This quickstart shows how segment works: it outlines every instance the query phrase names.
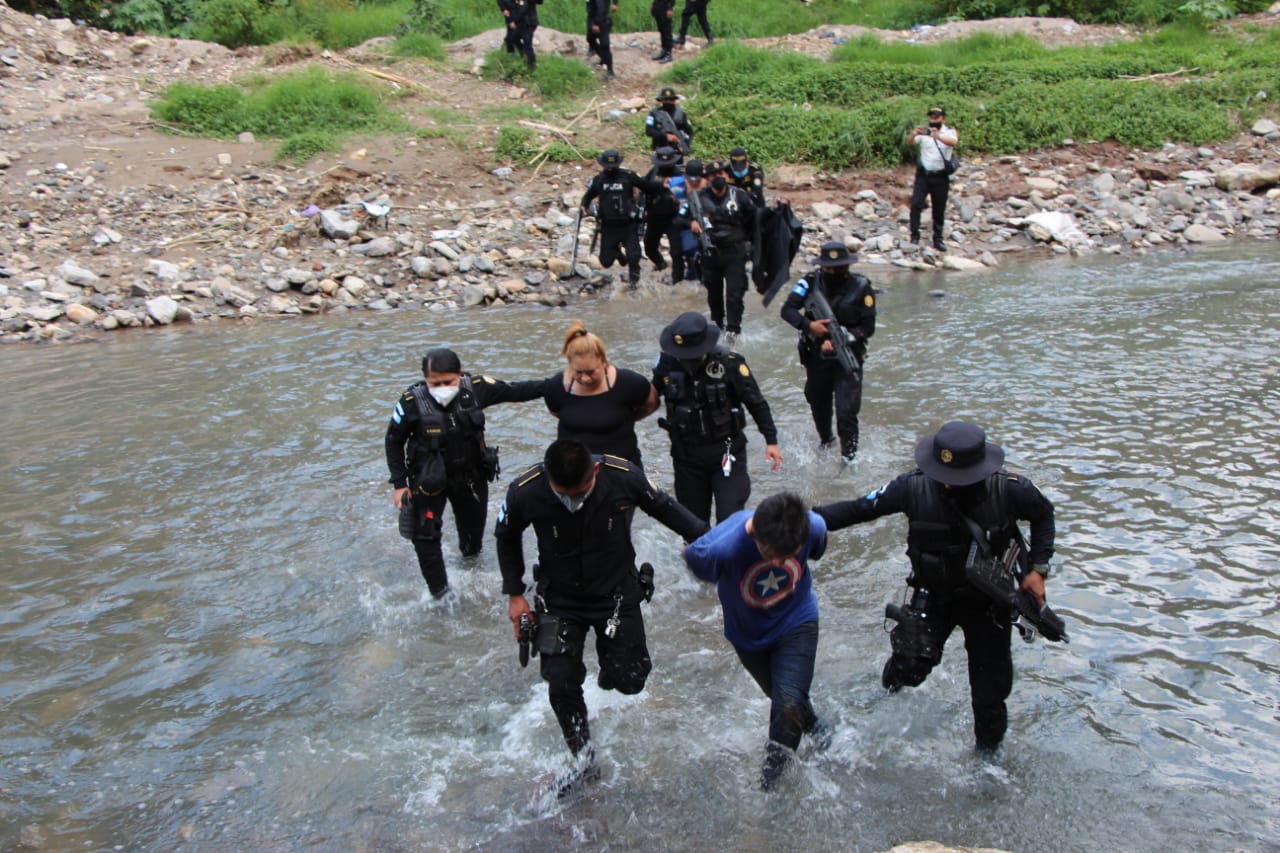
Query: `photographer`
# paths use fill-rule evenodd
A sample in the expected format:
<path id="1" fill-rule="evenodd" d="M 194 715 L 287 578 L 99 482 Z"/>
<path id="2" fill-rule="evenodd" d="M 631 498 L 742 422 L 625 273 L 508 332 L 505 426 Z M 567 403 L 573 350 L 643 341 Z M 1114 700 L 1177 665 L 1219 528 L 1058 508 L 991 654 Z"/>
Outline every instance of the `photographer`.
<path id="1" fill-rule="evenodd" d="M 917 147 L 917 163 L 909 214 L 910 242 L 917 245 L 920 241 L 921 213 L 928 198 L 931 208 L 933 247 L 939 251 L 947 250 L 943 240 L 945 212 L 949 194 L 950 174 L 946 166 L 958 142 L 958 133 L 946 124 L 946 112 L 942 106 L 929 107 L 926 126 L 916 126 L 906 135 L 906 143 Z"/>
<path id="2" fill-rule="evenodd" d="M 895 513 L 904 513 L 908 518 L 907 551 L 912 570 L 907 582 L 914 589 L 910 604 L 889 614 L 900 621 L 891 638 L 894 649 L 882 672 L 882 685 L 891 692 L 921 684 L 941 658 L 943 646 L 956 626 L 964 632 L 977 750 L 992 754 L 1000 745 L 1007 727 L 1006 699 L 1011 691 L 1013 674 L 1010 646 L 1013 620 L 1010 605 L 995 602 L 971 583 L 966 568 L 973 552 L 1001 554 L 1019 537 L 1018 520 L 1030 522 L 1029 567 L 1020 585 L 1042 606 L 1055 537 L 1054 506 L 1027 478 L 1002 470 L 1004 450 L 987 440 L 982 428 L 959 420 L 945 424 L 936 434 L 920 441 L 915 450 L 916 470 L 902 475 L 865 497 L 814 508 L 832 531 Z M 979 527 L 985 543 L 974 541 Z"/>

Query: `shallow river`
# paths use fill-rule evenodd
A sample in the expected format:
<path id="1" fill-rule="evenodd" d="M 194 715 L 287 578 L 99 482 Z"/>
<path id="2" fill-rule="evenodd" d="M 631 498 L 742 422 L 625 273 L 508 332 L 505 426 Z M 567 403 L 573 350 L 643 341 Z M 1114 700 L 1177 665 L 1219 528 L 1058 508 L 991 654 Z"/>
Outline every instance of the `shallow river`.
<path id="1" fill-rule="evenodd" d="M 964 276 L 886 275 L 867 374 L 862 453 L 851 470 L 816 450 L 790 329 L 750 295 L 743 351 L 774 408 L 786 460 L 781 473 L 767 472 L 759 433 L 751 432 L 753 499 L 789 487 L 817 503 L 865 493 L 910 466 L 913 441 L 955 416 L 978 421 L 1057 505 L 1059 549 L 1049 597 L 1069 623 L 1070 646 L 1016 643 L 1010 734 L 994 766 L 973 759 L 963 647 L 958 634 L 926 685 L 889 697 L 877 681 L 888 646 L 882 607 L 902 593 L 905 523 L 899 516 L 838 533 L 815 569 L 823 617 L 813 701 L 838 726 L 835 742 L 773 796 L 755 791 L 769 708 L 722 638 L 715 595 L 681 568 L 676 537 L 641 514 L 635 523 L 640 554 L 659 566 L 659 589 L 646 614 L 656 669 L 642 695 L 621 697 L 587 686 L 603 778 L 581 798 L 557 805 L 540 792 L 567 755 L 535 667 L 518 667 L 492 547 L 464 562 L 451 535 L 445 551 L 458 601 L 450 608 L 429 602 L 409 544 L 397 537 L 381 443 L 388 415 L 428 345 L 452 344 L 470 369 L 509 379 L 551 375 L 566 324 L 583 311 L 617 363 L 648 373 L 664 323 L 702 301 L 693 286 L 564 309 L 473 310 L 443 317 L 422 311 L 117 334 L 87 345 L 0 349 L 3 532 L 0 536 L 0 849 L 33 842 L 51 850 L 736 850 L 879 850 L 914 839 L 1018 850 L 1280 850 L 1280 618 L 1280 248 L 1250 244 L 1190 256 L 1053 262 Z M 490 409 L 490 440 L 502 447 L 503 485 L 554 437 L 554 421 L 536 402 Z M 639 427 L 648 472 L 669 488 L 670 458 L 654 417 Z M 491 495 L 490 529 L 503 489 Z"/>

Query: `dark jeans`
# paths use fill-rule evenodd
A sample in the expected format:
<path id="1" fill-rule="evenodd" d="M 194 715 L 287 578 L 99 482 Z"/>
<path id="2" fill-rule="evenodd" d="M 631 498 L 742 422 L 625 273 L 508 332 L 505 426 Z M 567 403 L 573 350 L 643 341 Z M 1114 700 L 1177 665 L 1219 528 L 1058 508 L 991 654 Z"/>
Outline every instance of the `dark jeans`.
<path id="1" fill-rule="evenodd" d="M 723 443 L 688 445 L 681 443 L 672 447 L 674 474 L 674 493 L 677 501 L 698 517 L 709 522 L 713 499 L 717 524 L 733 513 L 744 508 L 751 491 L 745 448 L 734 452 L 735 459 L 728 477 L 723 474 L 722 464 L 725 448 Z"/>
<path id="2" fill-rule="evenodd" d="M 707 300 L 712 321 L 728 332 L 740 332 L 744 310 L 744 300 L 748 285 L 746 270 L 746 252 L 744 244 L 723 248 L 716 247 L 712 252 L 704 252 L 701 257 L 701 280 L 707 291 Z"/>
<path id="3" fill-rule="evenodd" d="M 561 655 L 540 655 L 541 676 L 548 683 L 550 703 L 560 725 L 566 742 L 573 754 L 578 754 L 590 740 L 588 713 L 582 688 L 587 676 L 583 656 L 588 631 L 594 630 L 596 635 L 596 653 L 600 668 L 597 683 L 603 689 L 612 689 L 629 696 L 643 690 L 652 665 L 646 643 L 644 621 L 639 603 L 623 604 L 619 613 L 620 623 L 614 638 L 609 638 L 603 633 L 614 606 L 613 599 L 603 599 L 598 602 L 584 603 L 583 607 L 566 607 L 549 604 L 547 609 L 563 621 L 562 636 L 568 649 Z"/>
<path id="4" fill-rule="evenodd" d="M 655 21 L 660 37 L 661 52 L 666 53 L 671 53 L 674 47 L 673 30 L 673 19 L 667 16 L 665 8 L 660 8 L 659 4 L 652 4 L 651 13 Z"/>
<path id="5" fill-rule="evenodd" d="M 641 249 L 637 222 L 633 220 L 623 223 L 602 223 L 599 259 L 602 268 L 608 268 L 625 256 L 625 262 L 629 269 L 629 280 L 634 283 L 640 279 Z"/>
<path id="6" fill-rule="evenodd" d="M 707 10 L 710 0 L 686 0 L 682 10 L 680 29 L 680 37 L 682 42 L 687 35 L 691 21 L 695 16 L 708 42 L 712 39 L 712 35 L 707 16 Z"/>
<path id="7" fill-rule="evenodd" d="M 922 211 L 928 198 L 932 211 L 932 225 L 934 240 L 943 240 L 944 217 L 949 194 L 950 176 L 942 171 L 931 173 L 917 166 L 910 205 L 909 224 L 911 238 L 914 242 L 919 239 Z"/>
<path id="8" fill-rule="evenodd" d="M 1012 624 L 1008 611 L 992 605 L 975 591 L 965 590 L 961 595 L 949 598 L 934 593 L 930 598 L 930 608 L 926 617 L 936 633 L 940 648 L 957 626 L 963 631 L 968 662 L 968 676 L 974 720 L 975 741 L 978 748 L 992 750 L 999 746 L 1007 729 L 1007 710 L 1005 701 L 1011 692 L 1013 673 L 1010 645 Z M 896 690 L 903 686 L 917 686 L 924 681 L 933 667 L 930 663 L 917 659 L 906 659 L 893 655 L 886 665 L 882 679 L 887 689 Z"/>
<path id="9" fill-rule="evenodd" d="M 677 282 L 683 280 L 685 271 L 685 260 L 682 249 L 682 229 L 673 222 L 658 222 L 650 221 L 646 226 L 643 244 L 646 257 L 657 267 L 666 266 L 666 260 L 663 256 L 661 248 L 661 239 L 666 236 L 671 257 L 672 281 Z"/>
<path id="10" fill-rule="evenodd" d="M 769 739 L 794 750 L 798 747 L 802 734 L 813 729 L 818 719 L 808 697 L 813 676 L 819 632 L 819 622 L 814 620 L 799 626 L 783 637 L 771 648 L 761 651 L 746 651 L 735 646 L 736 653 L 748 672 L 771 700 Z"/>
<path id="11" fill-rule="evenodd" d="M 859 442 L 859 415 L 862 398 L 862 370 L 855 378 L 843 372 L 836 358 L 823 358 L 815 352 L 813 359 L 806 369 L 805 397 L 810 407 L 813 419 L 821 441 L 826 442 L 832 438 L 832 425 L 833 403 L 842 456 L 851 457 L 856 453 Z"/>
<path id="12" fill-rule="evenodd" d="M 437 596 L 443 593 L 449 582 L 442 552 L 443 520 L 446 504 L 453 509 L 460 550 L 465 557 L 480 553 L 487 516 L 488 483 L 481 477 L 451 477 L 448 485 L 442 494 L 431 496 L 414 496 L 413 501 L 417 511 L 413 544 L 421 572 L 431 593 Z"/>

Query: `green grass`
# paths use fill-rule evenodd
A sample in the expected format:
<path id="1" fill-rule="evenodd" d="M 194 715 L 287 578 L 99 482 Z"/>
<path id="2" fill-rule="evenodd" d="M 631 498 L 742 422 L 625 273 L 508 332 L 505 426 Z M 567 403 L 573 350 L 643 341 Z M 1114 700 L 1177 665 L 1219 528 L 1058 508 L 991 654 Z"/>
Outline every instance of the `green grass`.
<path id="1" fill-rule="evenodd" d="M 594 74 L 583 62 L 552 55 L 539 56 L 536 69 L 530 70 L 521 54 L 509 54 L 502 48 L 486 54 L 483 74 L 485 79 L 511 81 L 527 87 L 549 101 L 560 101 L 598 90 L 598 83 Z"/>
<path id="2" fill-rule="evenodd" d="M 443 41 L 437 36 L 425 33 L 410 33 L 396 38 L 389 53 L 395 57 L 428 59 L 439 62 L 445 62 L 446 54 Z"/>
<path id="3" fill-rule="evenodd" d="M 247 130 L 262 138 L 283 138 L 289 157 L 297 158 L 305 149 L 330 150 L 347 134 L 359 131 L 393 131 L 407 128 L 404 119 L 385 109 L 380 94 L 364 81 L 352 75 L 337 75 L 319 67 L 311 67 L 302 73 L 272 80 L 257 78 L 247 81 L 244 87 L 228 85 L 208 87 L 182 83 L 168 87 L 151 112 L 158 124 L 172 132 L 227 139 Z"/>

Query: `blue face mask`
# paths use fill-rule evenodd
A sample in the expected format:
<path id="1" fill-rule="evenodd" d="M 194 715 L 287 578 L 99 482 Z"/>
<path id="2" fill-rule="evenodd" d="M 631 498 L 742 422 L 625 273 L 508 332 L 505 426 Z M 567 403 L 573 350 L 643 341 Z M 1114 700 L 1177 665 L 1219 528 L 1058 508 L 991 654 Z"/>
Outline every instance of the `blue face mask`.
<path id="1" fill-rule="evenodd" d="M 735 169 L 731 169 L 731 173 L 737 178 L 743 178 L 747 176 L 749 169 L 744 167 L 742 170 Z"/>

